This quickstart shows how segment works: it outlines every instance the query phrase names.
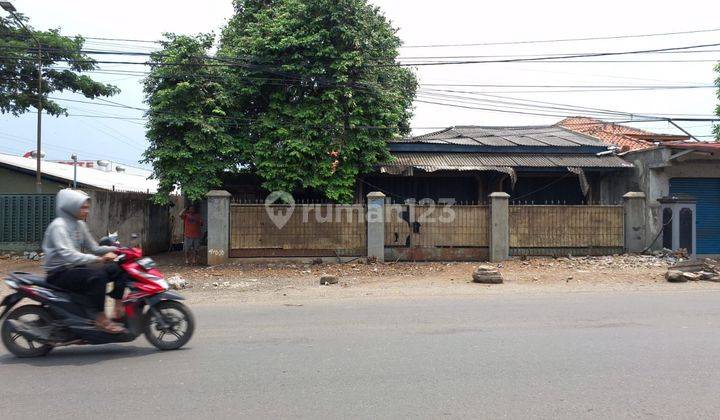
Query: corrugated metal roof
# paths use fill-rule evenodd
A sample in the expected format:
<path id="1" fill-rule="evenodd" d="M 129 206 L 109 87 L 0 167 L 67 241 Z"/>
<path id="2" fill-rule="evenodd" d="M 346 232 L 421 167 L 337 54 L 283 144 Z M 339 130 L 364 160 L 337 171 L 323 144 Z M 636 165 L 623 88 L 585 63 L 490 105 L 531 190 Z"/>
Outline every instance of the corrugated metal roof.
<path id="1" fill-rule="evenodd" d="M 567 167 L 590 168 L 631 168 L 633 165 L 614 155 L 603 156 L 575 154 L 561 155 L 552 155 L 481 153 L 392 153 L 396 160 L 381 166 L 388 167 L 393 166 L 425 168 L 432 170 L 473 170 L 473 168 L 502 167 L 531 167 L 544 168 Z"/>
<path id="2" fill-rule="evenodd" d="M 77 183 L 97 188 L 108 190 L 143 192 L 156 193 L 158 189 L 158 180 L 148 179 L 150 172 L 145 176 L 137 175 L 125 173 L 107 172 L 97 169 L 77 166 Z M 63 179 L 71 183 L 73 179 L 73 166 L 55 162 L 43 161 L 41 168 L 43 174 Z M 0 154 L 0 165 L 22 169 L 28 171 L 36 171 L 36 159 L 4 154 Z"/>
<path id="3" fill-rule="evenodd" d="M 543 147 L 551 146 L 556 147 L 576 147 L 589 146 L 600 147 L 604 146 L 601 141 L 559 126 L 547 126 L 495 127 L 469 126 L 457 126 L 411 138 L 391 141 L 395 143 L 422 143 L 488 146 L 506 147 L 510 146 Z"/>

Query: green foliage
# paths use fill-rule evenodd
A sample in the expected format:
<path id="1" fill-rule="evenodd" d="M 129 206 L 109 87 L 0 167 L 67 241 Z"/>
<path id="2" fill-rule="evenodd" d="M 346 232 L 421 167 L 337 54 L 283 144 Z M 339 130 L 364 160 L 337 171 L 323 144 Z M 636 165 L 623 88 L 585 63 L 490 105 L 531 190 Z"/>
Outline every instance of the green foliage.
<path id="1" fill-rule="evenodd" d="M 212 44 L 210 36 L 188 37 L 170 36 L 163 50 L 152 59 L 157 63 L 146 83 L 147 100 L 151 107 L 149 140 L 153 144 L 146 154 L 161 182 L 161 194 L 179 185 L 190 198 L 198 198 L 208 189 L 219 184 L 218 173 L 243 168 L 254 172 L 262 178 L 266 189 L 292 192 L 308 188 L 321 191 L 331 200 L 351 201 L 357 175 L 371 171 L 377 163 L 390 160 L 386 141 L 396 136 L 407 134 L 417 82 L 412 72 L 395 64 L 401 42 L 387 19 L 366 0 L 236 0 L 234 15 L 223 30 L 219 50 L 214 58 L 207 58 Z M 194 67 L 171 65 L 196 62 Z"/>
<path id="2" fill-rule="evenodd" d="M 266 189 L 291 191 L 301 188 L 310 188 L 323 191 L 328 198 L 339 201 L 351 201 L 357 175 L 371 171 L 376 164 L 391 159 L 385 142 L 395 136 L 408 134 L 412 102 L 418 84 L 411 70 L 396 66 L 395 62 L 401 42 L 393 28 L 377 7 L 372 6 L 365 0 L 239 0 L 235 2 L 236 13 L 223 32 L 218 56 L 241 64 L 229 68 L 228 93 L 234 100 L 229 114 L 254 122 L 248 126 L 237 125 L 231 131 L 240 146 L 242 162 L 253 168 L 263 180 Z"/>
<path id="3" fill-rule="evenodd" d="M 208 190 L 221 183 L 219 175 L 236 164 L 237 149 L 227 130 L 225 110 L 230 104 L 221 80 L 222 72 L 220 67 L 209 66 L 208 51 L 213 45 L 213 34 L 202 34 L 194 37 L 166 34 L 166 39 L 162 44 L 164 48 L 151 56 L 151 74 L 145 79 L 144 88 L 149 109 L 147 115 L 149 119 L 147 136 L 151 145 L 144 155 L 145 161 L 152 163 L 155 175 L 160 181 L 160 188 L 154 200 L 166 204 L 170 192 L 179 186 L 185 195 L 192 200 L 202 199 Z"/>
<path id="4" fill-rule="evenodd" d="M 37 81 L 38 45 L 35 39 L 39 41 L 42 52 L 41 56 L 43 72 L 42 90 L 44 111 L 53 116 L 67 115 L 66 109 L 46 97 L 55 92 L 69 91 L 83 94 L 86 98 L 106 97 L 119 93 L 119 89 L 114 86 L 97 82 L 85 75 L 78 74 L 97 68 L 95 61 L 81 52 L 85 41 L 80 35 L 73 38 L 60 35 L 58 29 L 46 31 L 35 31 L 28 27 L 32 31 L 34 38 L 13 19 L 0 17 L 0 112 L 17 116 L 26 112 L 32 107 L 37 109 L 38 101 Z M 27 26 L 25 17 L 18 15 Z M 58 66 L 68 69 L 50 68 Z"/>

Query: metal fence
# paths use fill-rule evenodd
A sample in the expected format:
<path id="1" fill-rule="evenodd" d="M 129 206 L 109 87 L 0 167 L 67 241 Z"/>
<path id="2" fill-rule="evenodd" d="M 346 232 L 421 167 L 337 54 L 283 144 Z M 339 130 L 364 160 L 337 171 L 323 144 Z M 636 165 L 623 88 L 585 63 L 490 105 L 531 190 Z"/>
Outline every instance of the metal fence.
<path id="1" fill-rule="evenodd" d="M 35 194 L 9 194 L 0 196 L 0 245 L 4 248 L 37 248 L 42 242 L 45 230 L 55 216 L 55 195 Z"/>
<path id="2" fill-rule="evenodd" d="M 488 247 L 488 230 L 489 207 L 480 205 L 399 205 L 391 204 L 386 206 L 385 212 L 386 216 L 385 241 L 386 246 L 441 247 Z"/>
<path id="3" fill-rule="evenodd" d="M 365 256 L 367 247 L 365 215 L 366 209 L 365 205 L 301 204 L 292 206 L 284 205 L 274 205 L 232 204 L 230 208 L 230 257 L 261 257 L 286 256 L 299 257 L 322 256 Z"/>
<path id="4" fill-rule="evenodd" d="M 259 257 L 364 256 L 367 251 L 366 205 L 305 204 L 283 205 L 235 204 L 230 205 L 230 257 Z M 438 260 L 481 260 L 487 258 L 490 239 L 490 207 L 485 205 L 461 205 L 385 204 L 385 259 L 417 261 Z M 513 205 L 508 210 L 511 255 L 602 255 L 624 252 L 624 210 L 622 206 Z"/>
<path id="5" fill-rule="evenodd" d="M 602 254 L 622 252 L 624 245 L 624 215 L 622 206 L 545 206 L 522 205 L 509 207 L 509 221 L 510 245 L 512 255 L 556 255 L 579 254 Z"/>
<path id="6" fill-rule="evenodd" d="M 385 210 L 386 217 L 385 230 L 385 244 L 390 250 L 390 257 L 399 260 L 471 260 L 484 259 L 487 255 L 487 248 L 489 244 L 489 207 L 481 205 L 410 205 L 387 204 Z"/>

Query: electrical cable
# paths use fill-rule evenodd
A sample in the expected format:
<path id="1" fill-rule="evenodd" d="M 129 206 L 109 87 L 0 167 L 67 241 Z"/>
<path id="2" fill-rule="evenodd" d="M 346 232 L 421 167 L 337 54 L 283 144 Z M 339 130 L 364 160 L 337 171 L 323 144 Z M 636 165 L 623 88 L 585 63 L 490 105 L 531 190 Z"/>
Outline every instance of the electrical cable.
<path id="1" fill-rule="evenodd" d="M 674 215 L 671 215 L 671 216 L 667 223 L 664 223 L 661 227 L 657 235 L 656 236 L 650 243 L 640 254 L 644 254 L 653 247 L 653 246 L 658 239 L 663 233 L 664 232 L 664 228 L 668 226 L 673 221 Z"/>
<path id="2" fill-rule="evenodd" d="M 435 48 L 458 47 L 486 46 L 503 45 L 512 45 L 529 44 L 548 43 L 571 42 L 604 40 L 623 39 L 638 38 L 668 36 L 715 32 L 720 31 L 720 28 L 706 29 L 685 31 L 627 35 L 619 35 L 599 37 L 566 38 L 539 40 L 513 41 L 496 42 L 474 43 L 437 44 L 421 45 L 411 45 L 403 46 L 400 48 Z"/>
<path id="3" fill-rule="evenodd" d="M 378 66 L 409 67 L 476 64 L 499 63 L 540 62 L 558 62 L 562 60 L 584 58 L 632 55 L 684 50 L 720 46 L 720 43 L 713 43 L 684 46 L 639 50 L 570 54 L 549 56 L 485 60 L 445 61 L 432 62 L 404 63 L 395 62 L 386 64 L 382 63 L 376 64 Z M 224 61 L 224 64 L 212 63 L 184 63 L 148 62 L 92 60 L 79 60 L 57 59 L 53 61 L 60 62 L 103 64 L 116 64 L 162 66 L 214 67 L 218 66 L 237 67 L 249 67 L 257 63 L 249 62 L 230 61 L 217 57 L 204 57 L 202 58 Z M 699 60 L 672 60 L 678 62 L 696 62 Z M 16 57 L 0 57 L 0 59 L 23 59 Z M 150 55 L 150 53 L 135 53 L 139 55 Z M 573 61 L 568 62 L 589 62 L 587 61 Z M 649 59 L 641 62 L 651 62 Z M 611 62 L 606 60 L 602 62 Z"/>

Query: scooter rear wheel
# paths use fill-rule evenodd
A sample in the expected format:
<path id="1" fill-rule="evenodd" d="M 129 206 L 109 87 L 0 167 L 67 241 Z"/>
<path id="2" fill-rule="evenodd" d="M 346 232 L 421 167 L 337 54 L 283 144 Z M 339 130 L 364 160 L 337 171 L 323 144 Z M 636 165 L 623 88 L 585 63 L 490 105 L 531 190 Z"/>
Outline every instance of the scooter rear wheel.
<path id="1" fill-rule="evenodd" d="M 161 350 L 173 350 L 178 349 L 187 343 L 190 339 L 194 331 L 194 317 L 188 308 L 180 302 L 174 301 L 162 301 L 149 310 L 146 316 L 144 332 L 147 339 L 152 345 Z M 158 318 L 158 313 L 162 318 L 166 326 L 162 328 L 162 324 Z M 166 336 L 170 340 L 165 340 Z"/>
<path id="2" fill-rule="evenodd" d="M 10 312 L 3 323 L 0 333 L 4 345 L 10 353 L 21 358 L 38 357 L 46 355 L 52 350 L 52 346 L 33 340 L 27 338 L 16 331 L 9 321 L 10 320 L 21 321 L 39 327 L 51 325 L 53 317 L 45 308 L 37 305 L 26 305 L 17 308 Z"/>

